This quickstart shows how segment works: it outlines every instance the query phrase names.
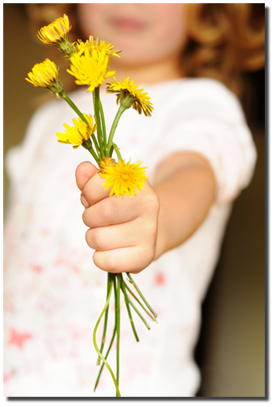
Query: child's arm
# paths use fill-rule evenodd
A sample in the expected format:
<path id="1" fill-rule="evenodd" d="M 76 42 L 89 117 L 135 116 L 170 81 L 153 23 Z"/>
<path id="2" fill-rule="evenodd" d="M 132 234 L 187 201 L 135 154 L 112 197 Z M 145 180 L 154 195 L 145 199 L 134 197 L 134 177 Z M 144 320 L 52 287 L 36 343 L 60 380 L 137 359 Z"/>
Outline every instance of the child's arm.
<path id="1" fill-rule="evenodd" d="M 96 250 L 94 256 L 94 263 L 101 269 L 116 273 L 129 271 L 133 273 L 141 271 L 157 258 L 167 251 L 183 243 L 197 228 L 206 216 L 215 196 L 215 181 L 211 167 L 200 155 L 182 152 L 172 156 L 160 165 L 156 172 L 153 189 L 147 181 L 143 191 L 138 191 L 136 197 L 109 197 L 109 191 L 105 191 L 102 186 L 103 180 L 97 173 L 97 169 L 90 163 L 86 162 L 79 165 L 76 171 L 76 180 L 86 207 L 83 216 L 84 223 L 90 228 L 86 234 L 87 245 Z"/>
<path id="2" fill-rule="evenodd" d="M 194 153 L 179 152 L 181 153 L 176 153 L 160 165 L 156 172 L 154 183 L 154 190 L 159 198 L 160 204 L 160 209 L 158 223 L 158 231 L 155 258 L 157 258 L 167 251 L 180 245 L 192 235 L 202 222 L 206 216 L 210 207 L 215 199 L 216 187 L 214 175 L 212 169 L 207 161 L 199 155 Z"/>

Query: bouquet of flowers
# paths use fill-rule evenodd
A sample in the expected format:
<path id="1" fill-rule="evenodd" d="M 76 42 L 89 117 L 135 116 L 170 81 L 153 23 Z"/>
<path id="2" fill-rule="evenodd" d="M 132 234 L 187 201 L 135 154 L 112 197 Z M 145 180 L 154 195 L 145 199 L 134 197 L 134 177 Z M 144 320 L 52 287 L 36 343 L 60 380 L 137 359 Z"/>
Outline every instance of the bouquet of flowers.
<path id="1" fill-rule="evenodd" d="M 68 144 L 72 144 L 75 149 L 81 145 L 91 153 L 98 166 L 99 175 L 104 179 L 103 185 L 106 190 L 110 188 L 110 195 L 121 196 L 127 195 L 131 196 L 136 194 L 136 189 L 141 190 L 146 179 L 145 172 L 145 167 L 141 167 L 141 162 L 133 163 L 123 160 L 118 147 L 114 142 L 114 135 L 121 116 L 130 107 L 134 108 L 139 114 L 143 113 L 147 116 L 151 116 L 153 108 L 147 93 L 132 81 L 127 78 L 122 81 L 114 77 L 115 72 L 109 70 L 109 57 L 120 58 L 119 53 L 112 44 L 91 37 L 85 42 L 78 40 L 72 43 L 67 36 L 71 28 L 68 17 L 65 15 L 39 30 L 38 37 L 43 43 L 56 46 L 61 50 L 70 63 L 70 68 L 66 71 L 74 77 L 76 84 L 88 86 L 88 92 L 92 92 L 93 98 L 94 116 L 81 112 L 65 92 L 62 83 L 58 77 L 58 69 L 55 63 L 48 59 L 41 63 L 35 65 L 26 79 L 36 87 L 42 87 L 48 89 L 56 96 L 65 100 L 79 117 L 73 119 L 73 126 L 64 123 L 65 133 L 57 132 L 58 142 Z M 150 330 L 150 327 L 136 306 L 137 303 L 152 320 L 156 321 L 157 316 L 140 291 L 130 274 L 126 273 L 128 278 L 127 283 L 122 273 L 115 274 L 107 272 L 107 296 L 105 305 L 94 328 L 93 341 L 95 349 L 98 354 L 97 365 L 102 362 L 94 388 L 95 392 L 104 366 L 108 369 L 112 377 L 116 390 L 116 396 L 121 397 L 119 389 L 119 359 L 120 337 L 120 292 L 123 294 L 129 318 L 135 338 L 139 341 L 130 309 L 132 308 Z M 108 136 L 106 130 L 103 108 L 101 103 L 99 90 L 104 81 L 111 76 L 115 78 L 107 84 L 106 91 L 117 95 L 116 101 L 119 106 Z M 103 357 L 107 329 L 109 306 L 112 293 L 114 293 L 115 309 L 115 319 L 113 332 L 108 349 Z M 116 336 L 116 377 L 109 365 L 107 359 Z M 100 349 L 96 342 L 96 335 L 100 322 L 104 316 L 103 332 Z M 114 152 L 118 160 L 112 158 Z M 135 290 L 129 287 L 130 282 Z"/>

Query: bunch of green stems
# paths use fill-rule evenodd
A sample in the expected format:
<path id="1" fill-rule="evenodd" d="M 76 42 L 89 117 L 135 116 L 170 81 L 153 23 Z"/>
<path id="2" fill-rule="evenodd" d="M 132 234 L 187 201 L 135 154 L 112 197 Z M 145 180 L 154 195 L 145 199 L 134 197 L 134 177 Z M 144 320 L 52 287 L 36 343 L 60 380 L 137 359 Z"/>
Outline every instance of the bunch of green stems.
<path id="1" fill-rule="evenodd" d="M 150 327 L 143 316 L 133 302 L 132 299 L 136 301 L 139 305 L 152 320 L 156 322 L 157 315 L 146 300 L 130 274 L 126 273 L 129 281 L 134 287 L 137 295 L 129 288 L 124 279 L 122 273 L 117 274 L 107 273 L 107 296 L 105 305 L 95 326 L 93 334 L 93 344 L 98 354 L 97 365 L 99 365 L 102 360 L 102 364 L 97 377 L 94 389 L 95 392 L 104 366 L 108 369 L 112 377 L 116 390 L 116 396 L 121 397 L 119 389 L 119 366 L 120 344 L 120 292 L 122 291 L 132 329 L 135 337 L 138 342 L 139 340 L 132 316 L 131 307 L 141 319 L 147 328 L 150 329 Z M 112 156 L 114 149 L 119 160 L 122 160 L 119 150 L 113 140 L 114 134 L 120 118 L 122 114 L 129 106 L 129 104 L 120 104 L 118 111 L 115 117 L 107 141 L 104 114 L 99 94 L 99 86 L 93 92 L 94 114 L 97 127 L 97 139 L 94 133 L 92 139 L 93 143 L 89 140 L 82 144 L 85 148 L 89 150 L 98 165 L 103 158 Z M 105 345 L 109 308 L 112 291 L 114 292 L 115 310 L 115 320 L 113 332 L 110 343 L 105 356 L 102 354 Z M 116 336 L 116 377 L 107 361 L 108 356 L 115 338 Z M 88 123 L 84 116 L 75 105 L 65 92 L 61 96 L 68 103 L 84 122 L 88 125 Z M 101 320 L 104 315 L 104 322 L 103 331 L 100 349 L 98 348 L 96 340 L 96 334 Z M 139 295 L 140 299 L 136 296 Z"/>
<path id="2" fill-rule="evenodd" d="M 139 340 L 134 323 L 131 311 L 131 307 L 141 319 L 147 328 L 147 330 L 151 328 L 132 300 L 135 300 L 151 319 L 156 322 L 157 315 L 148 303 L 131 276 L 130 273 L 126 273 L 128 277 L 128 281 L 134 286 L 136 293 L 140 296 L 140 300 L 134 292 L 133 292 L 125 281 L 122 273 L 118 274 L 108 273 L 107 282 L 107 296 L 105 305 L 94 329 L 93 336 L 93 340 L 94 346 L 98 354 L 97 364 L 100 365 L 100 360 L 103 362 L 99 371 L 95 384 L 94 391 L 96 390 L 104 365 L 107 367 L 112 377 L 116 390 L 116 396 L 121 397 L 119 389 L 119 366 L 120 344 L 120 291 L 122 291 L 132 329 L 137 342 L 140 341 Z M 103 353 L 106 337 L 109 307 L 112 289 L 114 293 L 115 307 L 115 320 L 113 332 L 109 345 L 104 358 Z M 108 356 L 115 338 L 116 336 L 116 377 L 114 374 L 107 361 Z M 98 347 L 96 341 L 96 335 L 98 327 L 103 316 L 104 316 L 104 324 L 100 350 Z"/>

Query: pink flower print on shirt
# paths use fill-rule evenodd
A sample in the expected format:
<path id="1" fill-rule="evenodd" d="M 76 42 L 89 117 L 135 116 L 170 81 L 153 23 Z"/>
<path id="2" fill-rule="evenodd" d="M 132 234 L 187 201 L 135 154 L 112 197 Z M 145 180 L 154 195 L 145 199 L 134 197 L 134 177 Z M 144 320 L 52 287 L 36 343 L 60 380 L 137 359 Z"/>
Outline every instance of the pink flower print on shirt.
<path id="1" fill-rule="evenodd" d="M 40 273 L 44 270 L 44 267 L 40 265 L 30 263 L 31 270 L 34 272 L 39 274 Z"/>
<path id="2" fill-rule="evenodd" d="M 165 284 L 165 279 L 164 274 L 160 271 L 156 273 L 154 277 L 154 281 L 155 285 L 160 286 Z"/>
<path id="3" fill-rule="evenodd" d="M 61 266 L 64 262 L 64 258 L 63 257 L 59 257 L 61 258 L 57 258 L 54 262 L 54 265 L 57 266 Z"/>
<path id="4" fill-rule="evenodd" d="M 9 335 L 8 344 L 11 345 L 17 346 L 18 348 L 22 349 L 26 341 L 33 338 L 33 335 L 29 333 L 25 332 L 24 333 L 22 332 L 17 331 L 13 328 L 10 328 Z"/>
<path id="5" fill-rule="evenodd" d="M 5 383 L 9 381 L 10 377 L 10 375 L 9 374 L 5 374 L 4 372 L 3 379 L 3 383 Z"/>
<path id="6" fill-rule="evenodd" d="M 47 229 L 45 228 L 41 230 L 41 235 L 44 236 L 48 236 L 52 233 Z"/>
<path id="7" fill-rule="evenodd" d="M 14 369 L 13 369 L 8 373 L 4 373 L 3 376 L 3 382 L 4 384 L 8 382 L 15 374 L 16 373 Z"/>
<path id="8" fill-rule="evenodd" d="M 80 270 L 79 266 L 72 264 L 71 266 L 71 270 L 76 273 L 79 274 L 80 272 Z"/>

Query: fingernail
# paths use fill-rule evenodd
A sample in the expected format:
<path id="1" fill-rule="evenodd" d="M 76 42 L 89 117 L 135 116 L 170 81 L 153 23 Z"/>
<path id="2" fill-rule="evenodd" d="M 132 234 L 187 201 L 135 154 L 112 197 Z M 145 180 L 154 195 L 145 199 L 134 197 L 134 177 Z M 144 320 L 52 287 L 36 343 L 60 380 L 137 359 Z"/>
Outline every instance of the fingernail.
<path id="1" fill-rule="evenodd" d="M 89 207 L 89 205 L 87 201 L 84 196 L 85 195 L 81 195 L 81 203 L 82 203 L 84 207 Z"/>

